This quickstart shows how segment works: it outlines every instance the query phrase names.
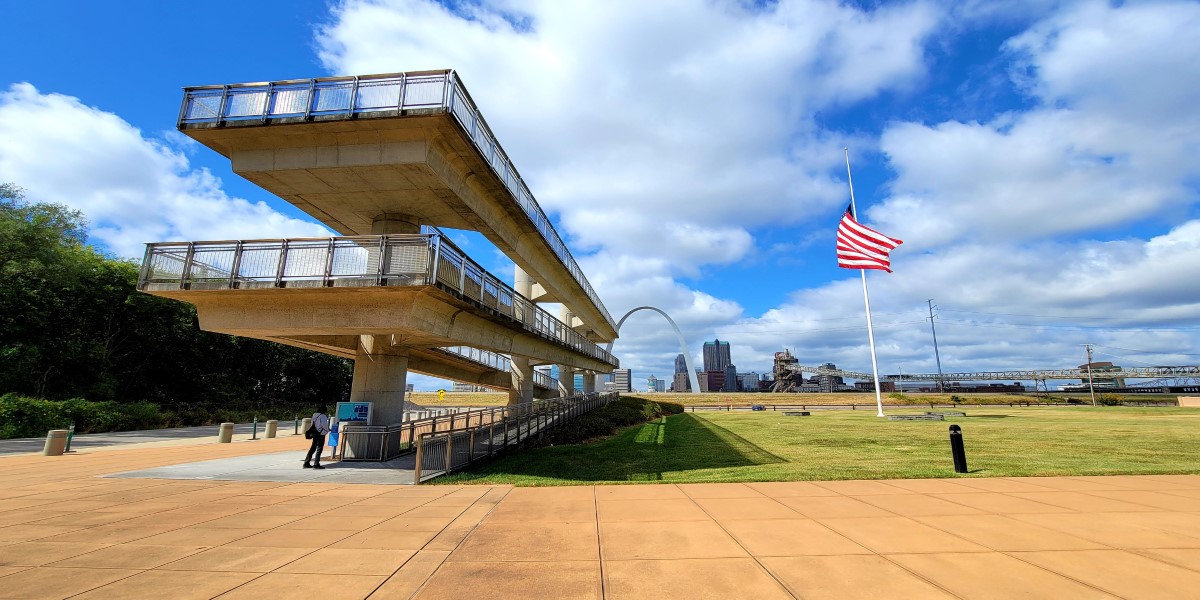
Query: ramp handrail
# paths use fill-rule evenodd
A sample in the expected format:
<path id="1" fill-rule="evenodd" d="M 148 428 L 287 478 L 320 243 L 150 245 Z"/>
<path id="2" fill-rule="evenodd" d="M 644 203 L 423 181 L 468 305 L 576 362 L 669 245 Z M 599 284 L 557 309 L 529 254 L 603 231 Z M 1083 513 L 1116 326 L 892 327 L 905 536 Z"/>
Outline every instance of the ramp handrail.
<path id="1" fill-rule="evenodd" d="M 338 451 L 340 459 L 346 461 L 387 461 L 414 450 L 414 441 L 420 434 L 457 429 L 473 423 L 479 424 L 494 418 L 493 413 L 501 409 L 495 408 L 481 408 L 444 414 L 383 426 L 352 425 L 348 424 L 341 427 Z M 347 447 L 353 452 L 349 457 L 345 454 Z"/>
<path id="2" fill-rule="evenodd" d="M 416 453 L 414 483 L 420 483 L 465 467 L 478 460 L 492 456 L 503 450 L 545 433 L 581 415 L 608 404 L 620 396 L 615 392 L 603 392 L 546 400 L 500 408 L 490 420 L 439 432 L 419 433 L 415 445 Z"/>

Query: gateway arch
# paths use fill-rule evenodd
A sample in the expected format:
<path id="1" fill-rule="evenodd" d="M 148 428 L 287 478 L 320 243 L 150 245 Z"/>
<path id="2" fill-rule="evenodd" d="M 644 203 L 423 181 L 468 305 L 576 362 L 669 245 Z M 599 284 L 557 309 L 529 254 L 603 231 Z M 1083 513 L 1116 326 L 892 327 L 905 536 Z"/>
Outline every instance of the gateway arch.
<path id="1" fill-rule="evenodd" d="M 656 312 L 665 318 L 673 329 L 679 341 L 681 353 L 684 358 L 691 387 L 693 393 L 697 394 L 701 393 L 695 370 L 692 365 L 686 341 L 680 329 L 670 316 L 662 310 L 656 307 L 648 306 L 641 306 L 629 310 L 618 322 L 616 328 L 618 334 L 620 328 L 628 317 L 636 312 L 644 310 L 648 310 Z M 611 354 L 613 341 L 609 341 L 605 350 Z"/>

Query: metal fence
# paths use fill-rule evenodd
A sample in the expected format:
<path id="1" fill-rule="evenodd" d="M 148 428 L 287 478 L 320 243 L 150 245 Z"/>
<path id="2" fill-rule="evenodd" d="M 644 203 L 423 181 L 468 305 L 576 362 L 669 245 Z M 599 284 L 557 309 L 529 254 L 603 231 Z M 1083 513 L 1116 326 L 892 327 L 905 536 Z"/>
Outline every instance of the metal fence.
<path id="1" fill-rule="evenodd" d="M 396 112 L 433 109 L 451 114 L 546 242 L 614 330 L 615 323 L 568 249 L 507 156 L 454 71 L 445 70 L 356 77 L 339 77 L 216 86 L 187 87 L 177 125 L 182 129 L 190 124 L 213 123 L 219 125 L 232 121 L 257 121 L 264 124 L 277 120 L 349 117 L 356 115 L 388 111 Z"/>
<path id="2" fill-rule="evenodd" d="M 608 404 L 619 396 L 614 391 L 559 398 L 493 409 L 477 423 L 466 422 L 458 428 L 417 434 L 414 483 L 419 483 L 463 468 L 479 460 L 492 456 L 505 449 L 539 436 L 581 415 Z"/>
<path id="3" fill-rule="evenodd" d="M 619 364 L 612 355 L 489 273 L 440 233 L 237 241 L 173 242 L 148 244 L 139 283 L 142 291 L 338 287 L 399 286 L 434 285 L 506 318 L 528 332 L 614 366 Z"/>

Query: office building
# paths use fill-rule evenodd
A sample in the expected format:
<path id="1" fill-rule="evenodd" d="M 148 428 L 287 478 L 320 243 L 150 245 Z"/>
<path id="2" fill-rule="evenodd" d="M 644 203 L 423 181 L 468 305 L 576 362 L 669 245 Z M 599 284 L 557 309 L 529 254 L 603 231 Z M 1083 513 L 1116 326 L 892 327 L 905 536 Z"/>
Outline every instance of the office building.
<path id="1" fill-rule="evenodd" d="M 724 385 L 721 391 L 728 392 L 738 392 L 738 381 L 736 367 L 731 364 L 724 368 Z"/>
<path id="2" fill-rule="evenodd" d="M 704 372 L 725 372 L 725 370 L 731 363 L 729 343 L 717 339 L 712 342 L 705 342 L 703 348 Z"/>
<path id="3" fill-rule="evenodd" d="M 682 373 L 687 374 L 687 363 L 684 354 L 678 354 L 675 359 L 674 368 L 674 374 Z"/>
<path id="4" fill-rule="evenodd" d="M 760 374 L 754 372 L 748 373 L 740 373 L 737 375 L 739 386 L 741 391 L 750 392 L 755 392 L 759 391 Z"/>
<path id="5" fill-rule="evenodd" d="M 673 379 L 671 391 L 678 392 L 691 392 L 691 384 L 687 373 L 686 371 L 681 373 L 675 373 Z"/>
<path id="6" fill-rule="evenodd" d="M 664 392 L 666 389 L 666 381 L 658 378 L 654 375 L 650 375 L 647 379 L 647 392 Z"/>
<path id="7" fill-rule="evenodd" d="M 632 383 L 631 379 L 632 375 L 630 369 L 614 369 L 612 376 L 613 391 L 624 393 L 632 392 Z"/>

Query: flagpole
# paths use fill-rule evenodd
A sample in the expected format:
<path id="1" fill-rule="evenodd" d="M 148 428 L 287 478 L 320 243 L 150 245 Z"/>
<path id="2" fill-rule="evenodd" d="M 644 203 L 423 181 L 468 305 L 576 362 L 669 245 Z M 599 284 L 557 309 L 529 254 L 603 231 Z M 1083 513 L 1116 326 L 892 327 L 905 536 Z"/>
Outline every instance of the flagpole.
<path id="1" fill-rule="evenodd" d="M 882 404 L 880 382 L 873 333 L 873 329 L 866 275 L 866 269 L 860 269 L 863 290 L 871 360 L 877 406 L 877 417 L 885 416 L 883 411 Z M 848 147 L 844 147 L 851 201 L 851 207 L 854 218 L 857 219 L 857 214 L 848 151 Z"/>

